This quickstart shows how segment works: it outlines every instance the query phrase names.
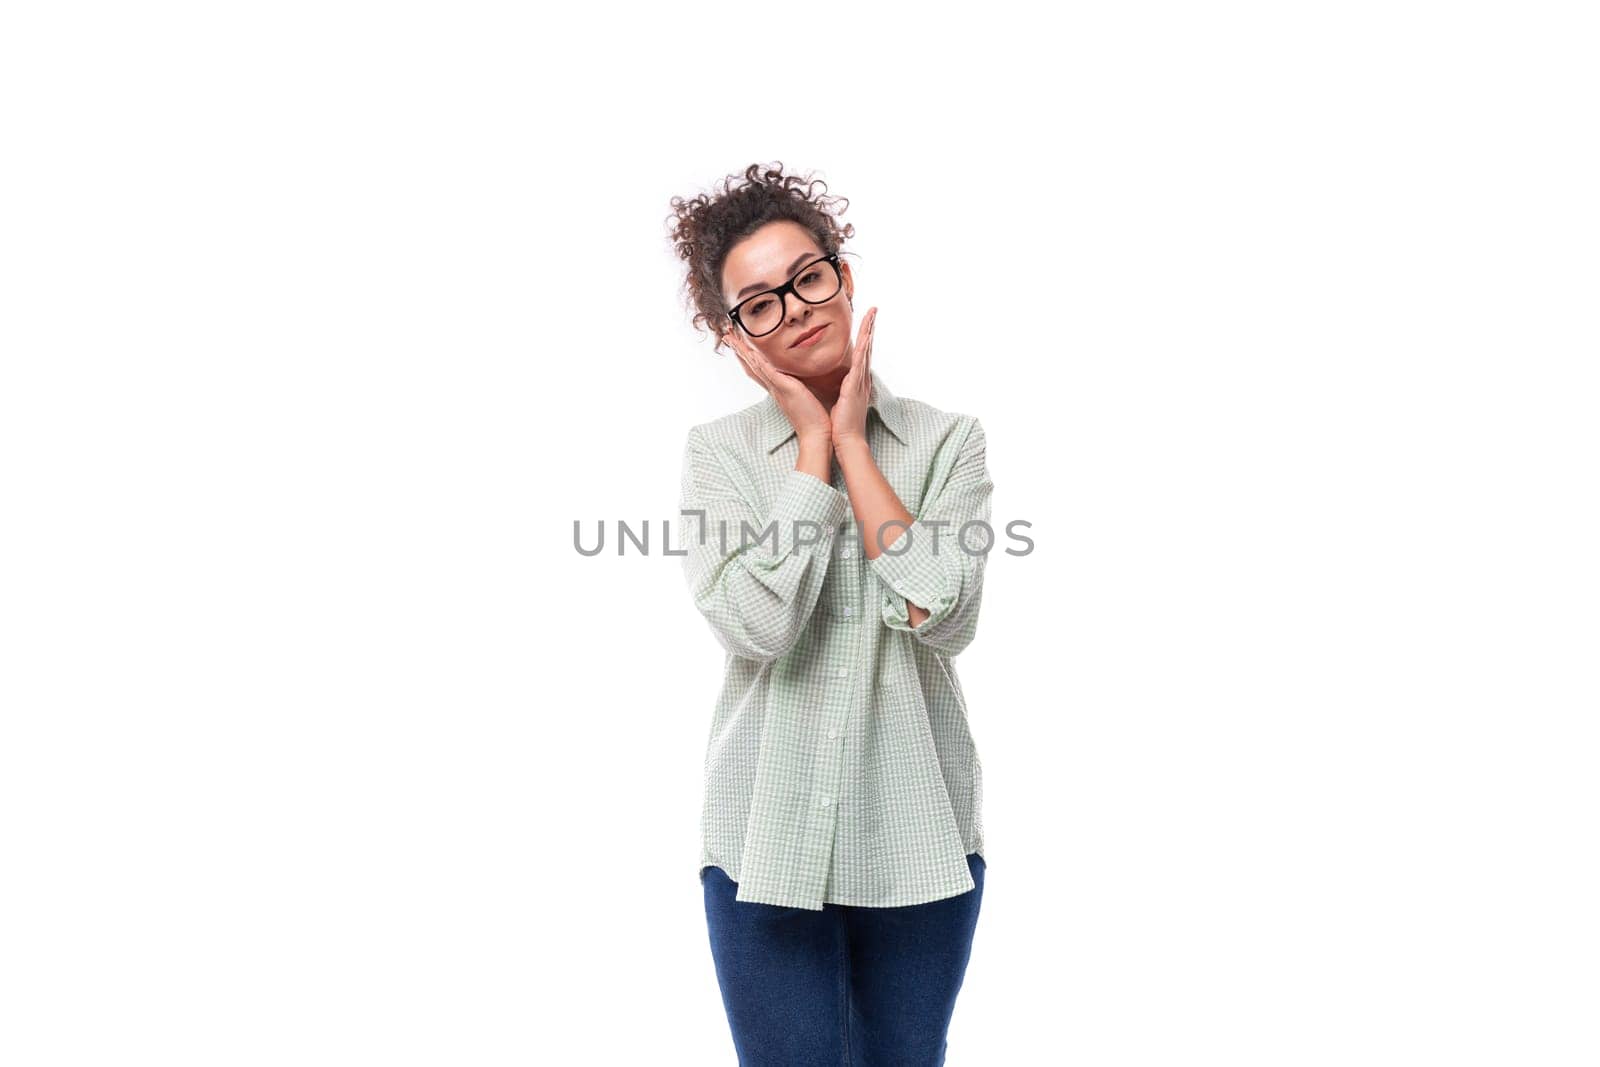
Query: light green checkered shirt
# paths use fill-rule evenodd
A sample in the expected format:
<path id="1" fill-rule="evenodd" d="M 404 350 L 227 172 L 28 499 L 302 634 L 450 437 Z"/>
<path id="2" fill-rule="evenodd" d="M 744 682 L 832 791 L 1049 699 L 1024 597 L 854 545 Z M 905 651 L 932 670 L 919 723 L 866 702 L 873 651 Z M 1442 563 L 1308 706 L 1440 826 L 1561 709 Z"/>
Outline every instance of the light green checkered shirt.
<path id="1" fill-rule="evenodd" d="M 693 601 L 727 654 L 706 748 L 700 867 L 719 865 L 737 885 L 736 900 L 820 910 L 825 902 L 862 906 L 901 906 L 943 899 L 975 888 L 966 857 L 983 851 L 981 771 L 953 658 L 974 640 L 985 564 L 996 539 L 989 527 L 991 489 L 980 420 L 893 395 L 873 371 L 866 438 L 877 465 L 915 522 L 884 530 L 885 551 L 869 561 L 836 463 L 831 485 L 795 468 L 799 444 L 790 422 L 770 395 L 745 409 L 690 428 L 684 452 L 678 549 Z M 910 626 L 907 600 L 931 612 L 920 626 Z"/>

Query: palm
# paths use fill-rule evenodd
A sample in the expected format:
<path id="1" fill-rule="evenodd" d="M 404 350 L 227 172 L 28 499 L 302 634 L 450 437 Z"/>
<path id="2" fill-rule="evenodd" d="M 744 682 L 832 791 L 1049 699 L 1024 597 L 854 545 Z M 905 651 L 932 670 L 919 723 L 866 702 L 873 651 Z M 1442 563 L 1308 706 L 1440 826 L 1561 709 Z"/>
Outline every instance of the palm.
<path id="1" fill-rule="evenodd" d="M 850 367 L 841 384 L 838 398 L 830 414 L 831 436 L 835 443 L 848 438 L 865 438 L 866 418 L 870 394 L 872 344 L 877 308 L 873 307 L 863 316 L 850 357 Z"/>
<path id="2" fill-rule="evenodd" d="M 760 350 L 749 344 L 734 328 L 724 335 L 735 351 L 746 374 L 772 396 L 797 432 L 802 437 L 827 435 L 829 431 L 829 417 L 827 411 L 809 388 L 796 377 L 778 369 Z"/>

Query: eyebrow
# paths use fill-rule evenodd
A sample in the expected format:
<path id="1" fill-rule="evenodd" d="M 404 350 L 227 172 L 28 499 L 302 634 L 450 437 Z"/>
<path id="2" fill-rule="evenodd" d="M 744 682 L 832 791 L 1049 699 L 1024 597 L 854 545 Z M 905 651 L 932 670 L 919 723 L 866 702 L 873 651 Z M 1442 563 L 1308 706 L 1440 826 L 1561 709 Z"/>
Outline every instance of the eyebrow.
<path id="1" fill-rule="evenodd" d="M 735 303 L 739 302 L 748 294 L 774 287 L 763 281 L 745 287 L 738 292 L 735 297 Z M 791 274 L 805 261 L 809 259 L 819 258 L 821 254 L 816 252 L 805 252 L 795 259 L 787 269 L 786 273 Z"/>

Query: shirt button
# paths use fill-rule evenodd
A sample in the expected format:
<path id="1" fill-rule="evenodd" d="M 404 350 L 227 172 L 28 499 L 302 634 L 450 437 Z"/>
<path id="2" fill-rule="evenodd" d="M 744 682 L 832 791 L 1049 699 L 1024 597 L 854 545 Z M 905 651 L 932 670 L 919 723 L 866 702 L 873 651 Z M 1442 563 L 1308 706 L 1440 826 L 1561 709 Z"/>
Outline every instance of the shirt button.
<path id="1" fill-rule="evenodd" d="M 838 734 L 838 729 L 829 729 L 827 736 L 831 739 L 837 738 Z"/>
<path id="2" fill-rule="evenodd" d="M 846 618 L 852 615 L 853 609 L 847 606 L 843 610 L 843 614 Z"/>
<path id="3" fill-rule="evenodd" d="M 824 796 L 819 798 L 819 806 L 827 807 L 831 802 L 831 798 Z"/>
<path id="4" fill-rule="evenodd" d="M 844 678 L 848 676 L 848 669 L 844 668 L 839 668 L 836 672 L 836 676 L 840 678 Z"/>

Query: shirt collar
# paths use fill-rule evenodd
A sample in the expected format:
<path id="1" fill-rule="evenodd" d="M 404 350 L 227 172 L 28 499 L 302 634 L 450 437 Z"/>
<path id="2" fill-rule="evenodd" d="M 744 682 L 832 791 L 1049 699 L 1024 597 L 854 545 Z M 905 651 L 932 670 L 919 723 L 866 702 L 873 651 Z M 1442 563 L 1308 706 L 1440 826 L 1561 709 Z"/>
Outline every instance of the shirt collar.
<path id="1" fill-rule="evenodd" d="M 880 420 L 895 438 L 903 444 L 909 439 L 903 402 L 892 393 L 876 370 L 869 374 L 871 385 L 868 406 L 870 410 L 876 410 Z M 769 392 L 757 406 L 756 416 L 759 426 L 760 442 L 768 454 L 794 434 L 793 425 Z"/>

